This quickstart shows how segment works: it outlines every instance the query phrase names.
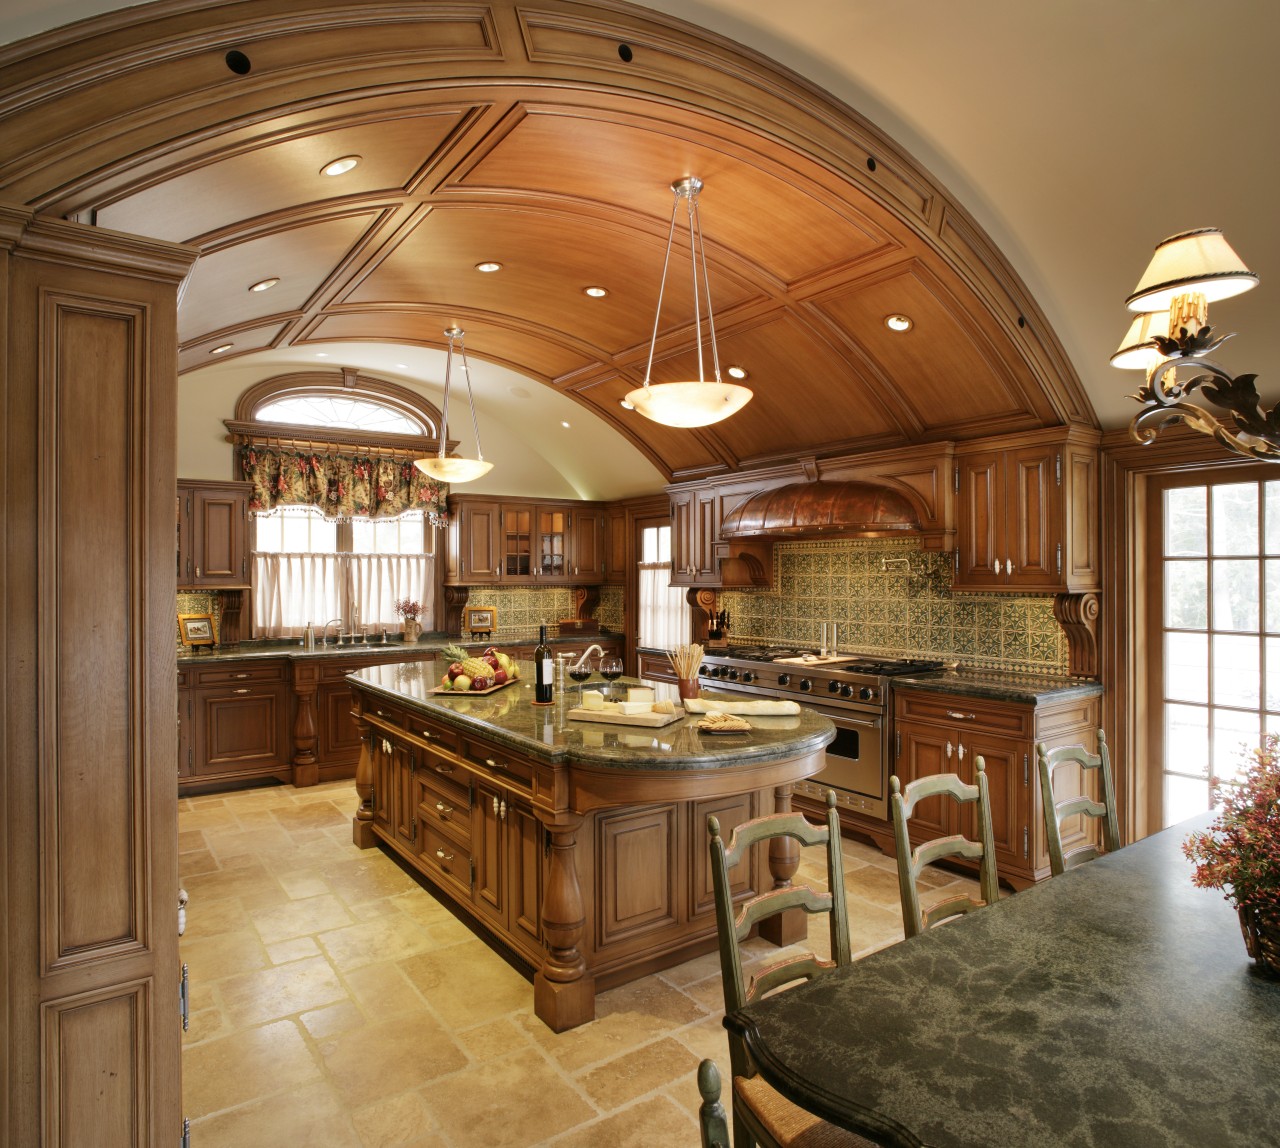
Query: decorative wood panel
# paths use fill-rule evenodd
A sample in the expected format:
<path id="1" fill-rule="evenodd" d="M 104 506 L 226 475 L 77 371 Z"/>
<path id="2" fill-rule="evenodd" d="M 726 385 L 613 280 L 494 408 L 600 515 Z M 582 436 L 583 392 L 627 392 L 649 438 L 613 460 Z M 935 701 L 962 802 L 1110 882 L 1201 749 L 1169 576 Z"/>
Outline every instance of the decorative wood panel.
<path id="1" fill-rule="evenodd" d="M 666 805 L 598 815 L 596 860 L 601 870 L 600 899 L 597 905 L 597 947 L 601 950 L 642 933 L 673 925 L 678 919 L 677 893 L 672 861 L 676 854 L 676 806 Z"/>

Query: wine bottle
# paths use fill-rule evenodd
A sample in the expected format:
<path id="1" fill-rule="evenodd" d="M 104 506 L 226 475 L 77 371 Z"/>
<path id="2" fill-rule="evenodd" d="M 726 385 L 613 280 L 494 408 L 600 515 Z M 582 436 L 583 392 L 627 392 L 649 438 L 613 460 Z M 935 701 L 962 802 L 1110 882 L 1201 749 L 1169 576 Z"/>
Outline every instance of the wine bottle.
<path id="1" fill-rule="evenodd" d="M 543 623 L 539 629 L 539 643 L 534 651 L 535 671 L 535 703 L 548 704 L 553 701 L 553 661 L 551 649 L 547 644 L 547 627 Z"/>

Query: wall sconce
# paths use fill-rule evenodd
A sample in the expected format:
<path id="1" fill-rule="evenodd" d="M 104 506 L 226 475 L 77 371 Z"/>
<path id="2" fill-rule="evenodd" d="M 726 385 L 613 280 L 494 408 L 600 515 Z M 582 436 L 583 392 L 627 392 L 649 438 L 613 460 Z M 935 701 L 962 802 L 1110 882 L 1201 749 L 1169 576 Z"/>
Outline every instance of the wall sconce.
<path id="1" fill-rule="evenodd" d="M 1275 409 L 1262 408 L 1252 373 L 1234 377 L 1208 357 L 1232 335 L 1215 336 L 1208 322 L 1208 302 L 1229 298 L 1257 286 L 1259 278 L 1244 265 L 1217 228 L 1209 228 L 1181 233 L 1165 240 L 1157 247 L 1149 267 L 1125 304 L 1137 315 L 1110 362 L 1117 367 L 1147 370 L 1146 384 L 1134 397 L 1144 406 L 1129 427 L 1135 441 L 1149 444 L 1164 427 L 1179 422 L 1212 437 L 1234 453 L 1269 461 L 1280 461 L 1280 420 Z M 1196 393 L 1229 416 L 1223 419 L 1191 400 Z"/>

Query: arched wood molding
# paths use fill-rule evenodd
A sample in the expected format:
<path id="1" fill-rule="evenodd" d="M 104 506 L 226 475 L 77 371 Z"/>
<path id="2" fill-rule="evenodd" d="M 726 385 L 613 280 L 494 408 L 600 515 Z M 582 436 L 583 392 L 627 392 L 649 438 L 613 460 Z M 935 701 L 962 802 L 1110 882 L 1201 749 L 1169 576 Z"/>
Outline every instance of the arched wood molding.
<path id="1" fill-rule="evenodd" d="M 1093 678 L 1099 678 L 1101 671 L 1099 636 L 1100 597 L 1093 593 L 1060 594 L 1055 597 L 1053 609 L 1055 617 L 1064 631 L 1068 641 L 1069 672 L 1074 675 Z"/>

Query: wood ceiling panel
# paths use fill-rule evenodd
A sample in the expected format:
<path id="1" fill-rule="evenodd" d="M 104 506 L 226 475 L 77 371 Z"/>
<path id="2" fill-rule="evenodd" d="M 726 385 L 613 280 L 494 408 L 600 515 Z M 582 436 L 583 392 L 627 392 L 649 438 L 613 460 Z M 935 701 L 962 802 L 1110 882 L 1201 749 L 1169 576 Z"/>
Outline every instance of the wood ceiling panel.
<path id="1" fill-rule="evenodd" d="M 892 245 L 887 235 L 861 215 L 800 175 L 793 162 L 784 165 L 785 153 L 762 138 L 755 141 L 761 150 L 755 153 L 704 133 L 653 121 L 613 122 L 588 109 L 534 108 L 458 181 L 462 188 L 548 193 L 613 205 L 662 221 L 664 237 L 672 206 L 671 182 L 689 173 L 701 177 L 706 185 L 700 196 L 702 223 L 708 244 L 720 244 L 785 285 L 830 268 L 861 260 Z"/>
<path id="2" fill-rule="evenodd" d="M 413 115 L 401 115 L 383 122 L 353 124 L 332 130 L 311 130 L 295 138 L 283 138 L 220 157 L 212 157 L 197 167 L 98 208 L 95 220 L 100 226 L 181 242 L 263 216 L 340 197 L 402 191 L 413 182 L 420 168 L 441 146 L 470 110 L 452 107 Z M 353 154 L 364 157 L 354 170 L 338 177 L 321 176 L 320 169 L 331 160 Z"/>
<path id="3" fill-rule="evenodd" d="M 497 363 L 549 383 L 551 379 L 596 365 L 563 345 L 532 331 L 516 326 L 508 327 L 462 310 L 447 311 L 436 308 L 410 308 L 392 310 L 384 309 L 348 310 L 323 316 L 297 342 L 306 346 L 313 342 L 343 341 L 392 342 L 448 349 L 442 331 L 455 321 L 464 329 L 468 356 Z"/>
<path id="4" fill-rule="evenodd" d="M 206 366 L 217 359 L 230 359 L 257 351 L 271 349 L 287 326 L 277 320 L 257 327 L 253 327 L 212 337 L 180 347 L 178 361 L 179 373 Z M 214 348 L 224 344 L 231 344 L 231 349 L 222 355 L 215 356 L 211 353 Z"/>
<path id="5" fill-rule="evenodd" d="M 198 260 L 186 286 L 178 315 L 180 341 L 197 338 L 201 332 L 242 325 L 268 316 L 299 312 L 371 225 L 380 217 L 371 212 L 326 219 L 223 248 Z M 254 283 L 276 276 L 281 280 L 274 288 L 257 294 L 247 289 Z"/>
<path id="6" fill-rule="evenodd" d="M 535 210 L 494 204 L 438 206 L 345 297 L 343 302 L 364 306 L 407 303 L 456 308 L 475 313 L 518 315 L 522 323 L 563 334 L 579 346 L 611 356 L 649 344 L 658 296 L 665 240 L 615 222 L 562 211 Z M 663 307 L 663 331 L 681 330 L 691 325 L 694 313 L 688 256 L 679 264 L 674 254 Z M 713 305 L 719 310 L 744 303 L 755 294 L 740 278 L 712 265 Z M 493 260 L 504 264 L 499 272 L 483 274 L 474 268 L 478 260 Z M 592 299 L 582 292 L 589 285 L 603 286 L 611 293 L 603 299 Z"/>
<path id="7" fill-rule="evenodd" d="M 874 383 L 860 374 L 855 362 L 792 317 L 784 315 L 751 327 L 719 333 L 718 343 L 722 372 L 735 363 L 750 372 L 744 383 L 754 391 L 752 401 L 730 419 L 707 429 L 730 444 L 738 460 L 812 453 L 853 445 L 887 445 L 903 441 L 903 431 L 878 398 Z M 696 354 L 688 351 L 655 364 L 653 378 L 655 382 L 697 377 Z M 713 375 L 710 361 L 705 364 L 705 378 Z"/>
<path id="8" fill-rule="evenodd" d="M 868 354 L 881 368 L 884 378 L 893 380 L 899 401 L 915 415 L 925 433 L 979 428 L 979 433 L 1033 423 L 1033 415 L 1007 364 L 996 356 L 974 319 L 964 313 L 936 280 L 916 264 L 908 268 L 828 295 L 814 304 Z M 910 331 L 897 334 L 884 325 L 885 316 L 901 311 L 915 324 Z"/>

